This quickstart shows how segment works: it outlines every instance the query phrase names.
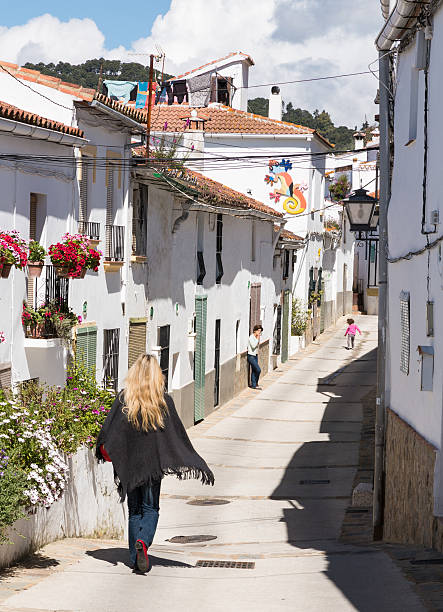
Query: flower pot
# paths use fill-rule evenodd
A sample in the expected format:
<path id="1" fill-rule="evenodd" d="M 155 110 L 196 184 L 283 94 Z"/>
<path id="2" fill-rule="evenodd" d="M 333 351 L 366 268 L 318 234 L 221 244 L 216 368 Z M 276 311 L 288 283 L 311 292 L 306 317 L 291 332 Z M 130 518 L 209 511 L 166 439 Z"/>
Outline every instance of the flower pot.
<path id="1" fill-rule="evenodd" d="M 70 276 L 70 270 L 68 266 L 56 266 L 55 269 L 56 273 L 59 278 L 69 278 Z"/>
<path id="2" fill-rule="evenodd" d="M 12 264 L 3 264 L 1 272 L 1 277 L 4 278 L 8 278 L 12 267 Z"/>
<path id="3" fill-rule="evenodd" d="M 85 276 L 86 272 L 86 268 L 82 268 L 82 270 L 80 274 L 77 278 L 83 279 Z"/>
<path id="4" fill-rule="evenodd" d="M 37 339 L 46 337 L 45 336 L 44 331 L 45 325 L 44 323 L 40 323 L 34 326 L 27 326 L 25 329 L 25 336 L 28 338 L 32 338 Z"/>
<path id="5" fill-rule="evenodd" d="M 28 261 L 28 274 L 29 278 L 37 278 L 41 276 L 42 271 L 44 263 L 42 262 L 32 262 Z"/>

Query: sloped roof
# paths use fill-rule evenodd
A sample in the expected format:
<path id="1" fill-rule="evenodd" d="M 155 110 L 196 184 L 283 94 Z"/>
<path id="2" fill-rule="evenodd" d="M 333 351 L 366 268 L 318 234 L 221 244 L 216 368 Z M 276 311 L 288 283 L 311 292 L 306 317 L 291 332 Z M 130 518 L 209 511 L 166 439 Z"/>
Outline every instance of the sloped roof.
<path id="1" fill-rule="evenodd" d="M 0 71 L 9 74 L 18 79 L 45 86 L 88 102 L 97 100 L 103 104 L 140 123 L 146 121 L 146 113 L 134 108 L 112 100 L 108 97 L 97 92 L 93 89 L 84 87 L 76 84 L 65 82 L 58 78 L 46 75 L 36 70 L 24 68 L 12 63 L 0 61 Z"/>
<path id="2" fill-rule="evenodd" d="M 241 56 L 249 61 L 251 65 L 255 64 L 251 56 L 240 51 L 236 52 L 232 52 L 225 56 L 209 62 L 191 70 L 184 73 L 176 77 L 171 78 L 170 80 L 182 79 L 194 73 L 203 69 L 227 60 L 232 58 L 236 56 Z"/>
<path id="3" fill-rule="evenodd" d="M 277 218 L 282 218 L 283 214 L 259 201 L 252 198 L 225 185 L 207 177 L 200 173 L 183 167 L 174 169 L 165 169 L 163 181 L 170 181 L 177 186 L 197 192 L 202 201 L 215 206 L 234 208 L 241 210 L 246 210 L 250 209 L 262 212 Z M 139 148 L 137 151 L 141 157 L 143 151 Z"/>
<path id="4" fill-rule="evenodd" d="M 269 118 L 219 104 L 203 108 L 197 109 L 199 118 L 206 119 L 205 128 L 205 133 L 227 133 L 277 135 L 297 135 L 301 134 L 314 135 L 321 139 L 327 146 L 334 147 L 330 142 L 313 129 L 304 126 Z M 153 109 L 152 114 L 151 131 L 179 132 L 184 130 L 185 124 L 184 118 L 190 117 L 191 106 L 184 104 L 158 104 Z"/>
<path id="5" fill-rule="evenodd" d="M 85 136 L 81 129 L 48 119 L 36 114 L 28 112 L 17 107 L 2 101 L 0 101 L 0 117 L 23 123 L 40 127 L 82 138 Z"/>
<path id="6" fill-rule="evenodd" d="M 280 235 L 280 237 L 284 240 L 297 242 L 305 240 L 303 238 L 286 229 L 282 229 Z M 275 225 L 274 227 L 274 231 L 277 232 L 280 230 L 279 226 Z"/>

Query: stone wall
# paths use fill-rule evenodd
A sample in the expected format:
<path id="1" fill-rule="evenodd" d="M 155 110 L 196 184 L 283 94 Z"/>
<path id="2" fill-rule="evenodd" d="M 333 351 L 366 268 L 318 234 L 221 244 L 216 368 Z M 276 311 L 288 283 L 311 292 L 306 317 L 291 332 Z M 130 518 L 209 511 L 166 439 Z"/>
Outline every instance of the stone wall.
<path id="1" fill-rule="evenodd" d="M 120 504 L 113 477 L 113 469 L 111 463 L 97 464 L 92 449 L 81 448 L 68 462 L 70 475 L 63 497 L 47 509 L 41 507 L 27 519 L 18 520 L 9 532 L 9 536 L 13 544 L 0 545 L 0 568 L 7 567 L 48 543 L 66 537 L 90 537 L 123 538 L 127 532 L 127 523 L 126 504 Z"/>
<path id="2" fill-rule="evenodd" d="M 411 544 L 426 547 L 433 547 L 443 551 L 443 525 L 433 514 L 433 496 L 436 449 L 396 414 L 388 408 L 387 415 L 386 446 L 386 475 L 384 529 L 384 539 L 389 542 Z"/>

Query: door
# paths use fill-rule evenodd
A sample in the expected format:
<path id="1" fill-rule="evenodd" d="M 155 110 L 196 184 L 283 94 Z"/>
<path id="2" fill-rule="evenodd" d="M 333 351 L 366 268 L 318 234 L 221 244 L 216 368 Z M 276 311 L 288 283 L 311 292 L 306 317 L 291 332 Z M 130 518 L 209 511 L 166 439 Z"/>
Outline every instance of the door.
<path id="1" fill-rule="evenodd" d="M 281 328 L 282 306 L 278 304 L 276 311 L 276 319 L 274 328 L 273 341 L 273 355 L 279 355 L 281 351 Z"/>
<path id="2" fill-rule="evenodd" d="M 219 406 L 220 392 L 220 340 L 221 324 L 221 320 L 217 319 L 215 323 L 215 344 L 214 367 L 214 407 Z"/>
<path id="3" fill-rule="evenodd" d="M 346 302 L 347 280 L 347 264 L 343 264 L 343 291 L 342 296 L 343 294 L 343 299 L 342 310 L 344 316 L 347 313 Z"/>
<path id="4" fill-rule="evenodd" d="M 288 359 L 289 347 L 288 345 L 289 341 L 288 333 L 289 335 L 289 315 L 290 295 L 291 295 L 289 290 L 285 290 L 283 298 L 282 334 L 281 343 L 281 360 L 284 364 Z"/>
<path id="5" fill-rule="evenodd" d="M 195 340 L 194 371 L 194 421 L 197 422 L 204 418 L 205 392 L 205 369 L 206 347 L 207 304 L 207 296 L 197 295 L 195 301 L 195 331 L 196 335 Z"/>
<path id="6" fill-rule="evenodd" d="M 254 283 L 251 285 L 250 298 L 250 333 L 252 333 L 253 327 L 256 325 L 261 324 L 261 283 Z"/>
<path id="7" fill-rule="evenodd" d="M 161 348 L 160 353 L 160 367 L 164 376 L 165 380 L 165 389 L 168 390 L 169 378 L 169 360 L 170 330 L 170 325 L 166 325 L 158 328 L 158 344 Z"/>
<path id="8" fill-rule="evenodd" d="M 103 368 L 104 374 L 104 386 L 108 389 L 112 389 L 116 392 L 118 391 L 119 365 L 119 334 L 120 330 L 117 328 L 115 329 L 105 329 L 104 332 Z"/>
<path id="9" fill-rule="evenodd" d="M 318 294 L 319 274 L 318 268 L 313 268 L 313 291 L 315 297 L 311 298 L 312 303 L 313 329 L 313 340 L 319 335 L 320 331 L 320 311 L 318 301 L 315 296 Z"/>

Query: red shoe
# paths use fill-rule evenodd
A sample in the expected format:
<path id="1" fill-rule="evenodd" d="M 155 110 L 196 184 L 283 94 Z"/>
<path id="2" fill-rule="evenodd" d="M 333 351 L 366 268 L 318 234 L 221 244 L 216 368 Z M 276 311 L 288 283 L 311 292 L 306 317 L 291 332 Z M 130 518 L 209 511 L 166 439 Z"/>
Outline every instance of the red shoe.
<path id="1" fill-rule="evenodd" d="M 150 562 L 148 557 L 146 544 L 141 540 L 137 540 L 135 545 L 136 551 L 136 563 L 139 571 L 144 573 L 149 571 L 150 567 Z"/>

